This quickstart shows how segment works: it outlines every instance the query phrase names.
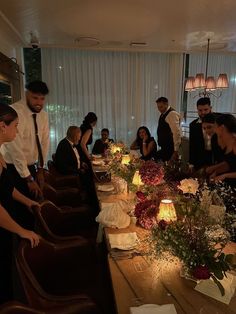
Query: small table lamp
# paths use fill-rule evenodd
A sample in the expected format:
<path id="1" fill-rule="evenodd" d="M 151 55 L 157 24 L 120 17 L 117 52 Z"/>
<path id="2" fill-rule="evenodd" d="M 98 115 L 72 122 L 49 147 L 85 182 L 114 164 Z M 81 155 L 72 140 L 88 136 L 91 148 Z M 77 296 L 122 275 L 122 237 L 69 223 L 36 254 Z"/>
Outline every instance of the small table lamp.
<path id="1" fill-rule="evenodd" d="M 111 149 L 111 153 L 113 153 L 113 154 L 117 152 L 120 152 L 121 151 L 121 147 L 114 145 L 112 145 Z"/>
<path id="2" fill-rule="evenodd" d="M 178 220 L 177 219 L 175 208 L 173 203 L 172 200 L 166 199 L 162 199 L 164 200 L 161 200 L 159 208 L 159 212 L 157 215 L 157 221 L 164 220 L 169 223 L 169 222 L 174 221 Z"/>
<path id="3" fill-rule="evenodd" d="M 141 177 L 138 170 L 137 170 L 134 175 L 132 182 L 132 184 L 136 185 L 139 189 L 139 186 L 144 185 L 144 184 L 141 179 Z"/>
<path id="4" fill-rule="evenodd" d="M 121 164 L 128 165 L 130 162 L 130 158 L 129 154 L 125 154 L 127 155 L 122 155 L 122 159 Z"/>

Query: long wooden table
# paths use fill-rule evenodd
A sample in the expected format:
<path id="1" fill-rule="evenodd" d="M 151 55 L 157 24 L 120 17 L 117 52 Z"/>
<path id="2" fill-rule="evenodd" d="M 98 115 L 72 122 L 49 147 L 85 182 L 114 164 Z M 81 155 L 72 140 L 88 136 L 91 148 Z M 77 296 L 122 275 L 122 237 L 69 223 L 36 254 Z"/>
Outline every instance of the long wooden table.
<path id="1" fill-rule="evenodd" d="M 138 256 L 128 259 L 115 259 L 108 253 L 108 260 L 111 277 L 117 310 L 117 314 L 130 314 L 130 307 L 148 303 L 153 304 L 174 304 L 178 314 L 231 314 L 236 313 L 236 296 L 234 295 L 229 305 L 225 304 L 194 290 L 195 282 L 180 277 L 180 265 L 176 264 L 159 268 L 144 257 Z M 120 229 L 104 228 L 108 250 L 110 250 L 108 235 L 112 233 L 137 232 L 138 237 L 142 238 L 146 234 L 145 230 L 132 224 L 128 228 Z M 99 192 L 98 196 L 101 202 L 114 202 L 127 197 L 124 195 L 115 195 L 104 192 Z M 236 245 L 233 244 L 227 247 L 227 252 L 236 252 Z M 133 196 L 127 195 L 131 198 Z"/>

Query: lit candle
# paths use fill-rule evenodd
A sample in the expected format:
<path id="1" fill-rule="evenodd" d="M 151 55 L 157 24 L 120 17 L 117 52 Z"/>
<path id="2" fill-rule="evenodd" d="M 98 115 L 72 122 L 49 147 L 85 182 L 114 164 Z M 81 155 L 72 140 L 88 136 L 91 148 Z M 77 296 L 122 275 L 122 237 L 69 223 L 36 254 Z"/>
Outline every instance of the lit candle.
<path id="1" fill-rule="evenodd" d="M 159 212 L 157 215 L 157 221 L 164 220 L 167 222 L 176 221 L 177 219 L 175 208 L 173 203 L 172 200 L 166 199 L 162 199 L 159 208 Z"/>

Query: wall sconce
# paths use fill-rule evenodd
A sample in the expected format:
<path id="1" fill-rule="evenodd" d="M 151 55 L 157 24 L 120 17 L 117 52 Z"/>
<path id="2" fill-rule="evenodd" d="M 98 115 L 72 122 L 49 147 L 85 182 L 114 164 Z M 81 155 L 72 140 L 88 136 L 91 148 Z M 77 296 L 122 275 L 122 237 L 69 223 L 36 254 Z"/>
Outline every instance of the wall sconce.
<path id="1" fill-rule="evenodd" d="M 127 155 L 122 155 L 122 159 L 121 164 L 126 165 L 128 165 L 130 162 L 130 158 L 129 154 L 125 154 Z"/>
<path id="2" fill-rule="evenodd" d="M 139 189 L 139 186 L 145 185 L 144 184 L 141 179 L 141 177 L 138 170 L 137 170 L 134 175 L 132 182 L 132 184 L 136 185 Z"/>
<path id="3" fill-rule="evenodd" d="M 172 221 L 176 221 L 177 219 L 175 208 L 173 203 L 172 200 L 166 199 L 162 199 L 164 200 L 161 200 L 159 208 L 159 212 L 157 215 L 157 221 L 164 220 L 168 223 L 169 223 Z"/>

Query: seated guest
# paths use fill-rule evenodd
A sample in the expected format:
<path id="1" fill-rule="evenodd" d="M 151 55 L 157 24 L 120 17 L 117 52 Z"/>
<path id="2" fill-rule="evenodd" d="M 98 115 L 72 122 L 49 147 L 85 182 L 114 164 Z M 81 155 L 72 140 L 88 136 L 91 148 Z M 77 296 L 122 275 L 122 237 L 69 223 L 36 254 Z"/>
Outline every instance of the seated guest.
<path id="1" fill-rule="evenodd" d="M 207 172 L 214 181 L 225 181 L 234 188 L 236 185 L 236 136 L 235 138 L 236 130 L 236 119 L 233 115 L 229 114 L 221 114 L 216 120 L 216 126 L 215 131 L 221 144 L 225 148 L 224 161 L 220 163 L 210 167 L 206 169 Z"/>
<path id="2" fill-rule="evenodd" d="M 94 154 L 104 154 L 108 147 L 109 142 L 114 142 L 113 139 L 109 139 L 109 130 L 107 128 L 103 128 L 101 131 L 101 139 L 97 139 L 93 147 L 92 152 Z"/>
<path id="3" fill-rule="evenodd" d="M 67 137 L 60 141 L 60 142 L 57 147 L 55 155 L 55 165 L 57 169 L 61 174 L 68 175 L 77 175 L 82 171 L 80 170 L 87 166 L 86 165 L 80 161 L 80 156 L 76 146 L 77 146 L 81 137 L 81 131 L 79 127 L 75 126 L 70 126 L 67 131 Z"/>
<path id="4" fill-rule="evenodd" d="M 151 159 L 156 160 L 157 154 L 157 145 L 153 137 L 152 138 L 149 130 L 146 126 L 142 126 L 138 129 L 137 134 L 135 141 L 131 144 L 130 148 L 131 150 L 135 150 L 139 149 L 141 154 L 141 156 L 140 158 L 146 161 Z"/>
<path id="5" fill-rule="evenodd" d="M 212 165 L 220 162 L 223 161 L 224 157 L 224 151 L 220 146 L 218 143 L 218 138 L 216 133 L 215 132 L 216 123 L 216 118 L 221 114 L 213 113 L 209 113 L 202 118 L 202 126 L 203 132 L 205 135 L 206 140 L 205 141 L 205 148 L 203 156 L 202 154 L 203 159 L 202 161 L 202 165 Z"/>

